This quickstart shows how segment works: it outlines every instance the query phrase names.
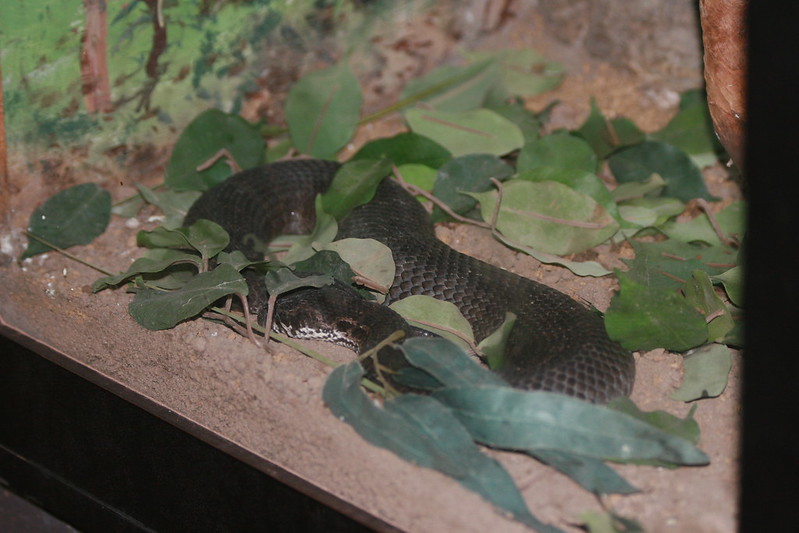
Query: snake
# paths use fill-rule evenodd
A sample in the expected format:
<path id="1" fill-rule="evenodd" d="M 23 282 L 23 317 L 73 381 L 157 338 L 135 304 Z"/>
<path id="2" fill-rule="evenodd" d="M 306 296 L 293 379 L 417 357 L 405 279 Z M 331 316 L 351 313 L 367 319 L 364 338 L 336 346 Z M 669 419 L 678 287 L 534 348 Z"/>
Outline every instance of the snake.
<path id="1" fill-rule="evenodd" d="M 343 344 L 361 353 L 377 345 L 391 333 L 401 329 L 408 337 L 426 335 L 386 306 L 412 295 L 425 295 L 453 303 L 471 325 L 477 343 L 500 327 L 509 311 L 517 317 L 506 340 L 500 365 L 493 369 L 512 387 L 561 393 L 595 403 L 606 403 L 615 397 L 629 395 L 636 375 L 633 354 L 608 337 L 601 314 L 558 290 L 458 252 L 436 237 L 430 215 L 421 203 L 392 178 L 383 178 L 370 201 L 357 207 L 339 223 L 337 238 L 370 238 L 385 244 L 391 251 L 396 267 L 394 280 L 382 304 L 362 298 L 352 286 L 339 282 L 318 288 L 306 287 L 279 296 L 275 304 L 273 329 L 294 337 L 321 339 Z M 204 192 L 185 214 L 184 226 L 205 218 L 222 226 L 230 236 L 229 250 L 239 250 L 251 260 L 264 259 L 262 244 L 281 234 L 305 234 L 313 230 L 316 218 L 315 197 L 327 190 L 341 163 L 316 159 L 290 159 L 238 172 Z M 262 322 L 269 297 L 261 276 L 248 275 L 249 305 Z M 400 351 L 395 349 L 385 356 L 387 367 L 403 367 Z"/>

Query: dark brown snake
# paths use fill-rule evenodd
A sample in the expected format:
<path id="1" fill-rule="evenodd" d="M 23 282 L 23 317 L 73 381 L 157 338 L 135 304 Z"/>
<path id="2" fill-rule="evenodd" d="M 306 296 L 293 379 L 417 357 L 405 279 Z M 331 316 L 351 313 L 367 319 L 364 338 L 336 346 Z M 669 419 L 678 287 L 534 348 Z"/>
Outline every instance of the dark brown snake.
<path id="1" fill-rule="evenodd" d="M 436 238 L 428 215 L 421 204 L 396 183 L 385 178 L 370 202 L 357 208 L 339 224 L 338 238 L 372 238 L 390 247 L 396 266 L 396 274 L 385 304 L 416 294 L 423 294 L 454 303 L 471 324 L 478 343 L 504 321 L 506 310 L 515 313 L 517 318 L 506 344 L 504 363 L 496 371 L 514 387 L 560 392 L 601 404 L 630 392 L 636 372 L 632 355 L 608 337 L 601 316 L 557 290 L 456 252 Z M 267 242 L 279 234 L 297 234 L 311 231 L 315 223 L 314 196 L 326 190 L 340 164 L 321 160 L 292 160 L 243 171 L 204 193 L 186 214 L 186 226 L 204 217 L 223 226 L 231 236 L 230 249 L 239 249 L 252 259 L 262 258 L 253 243 Z M 319 289 L 307 288 L 279 297 L 275 312 L 275 329 L 294 336 L 322 338 L 349 345 L 360 352 L 370 348 L 398 328 L 410 335 L 419 333 L 389 308 L 362 299 L 351 288 L 337 284 Z M 263 316 L 267 297 L 263 285 L 249 277 L 251 308 Z M 387 356 L 399 367 L 397 352 Z"/>

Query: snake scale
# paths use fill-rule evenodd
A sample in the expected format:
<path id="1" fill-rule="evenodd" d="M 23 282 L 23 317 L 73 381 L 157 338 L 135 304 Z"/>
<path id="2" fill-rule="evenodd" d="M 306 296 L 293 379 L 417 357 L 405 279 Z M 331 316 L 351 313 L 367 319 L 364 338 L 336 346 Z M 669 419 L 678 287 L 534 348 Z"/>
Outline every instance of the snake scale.
<path id="1" fill-rule="evenodd" d="M 635 374 L 633 356 L 608 337 L 601 317 L 562 292 L 459 253 L 436 238 L 428 215 L 420 203 L 395 182 L 385 178 L 370 202 L 356 208 L 340 223 L 338 237 L 372 238 L 390 247 L 396 264 L 396 276 L 384 303 L 388 304 L 414 294 L 423 294 L 454 303 L 471 324 L 477 341 L 492 333 L 503 321 L 507 310 L 516 314 L 517 320 L 507 340 L 504 362 L 496 371 L 514 387 L 559 392 L 602 404 L 617 396 L 630 394 Z M 302 159 L 279 162 L 240 172 L 202 194 L 184 218 L 186 226 L 202 218 L 212 220 L 227 230 L 231 237 L 230 249 L 239 249 L 251 259 L 263 258 L 255 243 L 268 241 L 280 234 L 309 233 L 315 224 L 314 196 L 325 191 L 340 165 L 329 161 Z M 360 298 L 355 291 L 339 283 L 319 289 L 305 288 L 277 298 L 274 329 L 297 337 L 326 339 L 347 345 L 361 353 L 399 328 L 411 336 L 420 334 L 389 308 Z M 250 307 L 263 318 L 267 296 L 263 284 L 249 275 Z M 388 366 L 401 364 L 396 350 L 387 356 Z"/>

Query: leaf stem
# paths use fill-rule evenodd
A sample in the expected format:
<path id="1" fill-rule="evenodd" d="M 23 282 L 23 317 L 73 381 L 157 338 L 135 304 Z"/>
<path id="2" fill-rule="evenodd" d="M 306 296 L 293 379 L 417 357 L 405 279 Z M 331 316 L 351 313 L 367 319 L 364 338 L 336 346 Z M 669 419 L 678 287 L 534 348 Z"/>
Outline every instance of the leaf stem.
<path id="1" fill-rule="evenodd" d="M 26 229 L 25 234 L 30 238 L 32 238 L 66 257 L 83 265 L 93 269 L 107 276 L 112 276 L 112 273 L 100 267 L 86 261 L 58 246 L 31 232 Z"/>

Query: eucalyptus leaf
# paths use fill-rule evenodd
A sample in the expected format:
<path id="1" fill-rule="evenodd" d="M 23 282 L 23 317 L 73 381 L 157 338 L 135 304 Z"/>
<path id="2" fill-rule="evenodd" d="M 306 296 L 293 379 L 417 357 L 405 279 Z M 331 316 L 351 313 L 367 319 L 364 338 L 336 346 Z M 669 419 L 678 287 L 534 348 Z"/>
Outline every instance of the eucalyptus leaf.
<path id="1" fill-rule="evenodd" d="M 230 265 L 240 272 L 246 268 L 257 267 L 265 267 L 271 264 L 270 262 L 265 260 L 261 261 L 250 261 L 240 250 L 234 250 L 229 253 L 222 251 L 215 258 L 218 263 L 225 263 Z"/>
<path id="2" fill-rule="evenodd" d="M 520 152 L 517 164 L 517 171 L 522 172 L 541 167 L 553 167 L 571 169 L 578 169 L 590 173 L 596 172 L 598 163 L 597 157 L 588 143 L 582 139 L 565 133 L 554 133 L 535 140 L 531 140 L 526 143 Z"/>
<path id="3" fill-rule="evenodd" d="M 87 244 L 104 232 L 110 219 L 111 207 L 110 194 L 93 183 L 85 183 L 68 188 L 52 196 L 40 206 L 36 208 L 29 218 L 28 231 L 37 236 L 62 249 L 76 245 Z M 24 259 L 51 251 L 50 247 L 34 238 L 30 238 L 26 249 L 19 258 Z"/>
<path id="4" fill-rule="evenodd" d="M 412 295 L 392 303 L 389 307 L 407 320 L 410 324 L 432 332 L 453 342 L 462 348 L 467 349 L 475 342 L 472 327 L 453 303 L 441 300 L 425 295 Z"/>
<path id="5" fill-rule="evenodd" d="M 406 340 L 400 347 L 408 362 L 430 374 L 443 386 L 451 387 L 489 385 L 493 386 L 509 386 L 498 374 L 492 372 L 477 362 L 460 347 L 446 339 L 440 338 L 423 338 L 415 337 Z"/>
<path id="6" fill-rule="evenodd" d="M 399 414 L 415 426 L 419 433 L 438 446 L 450 460 L 456 459 L 465 470 L 461 476 L 452 476 L 464 487 L 478 494 L 501 510 L 509 512 L 513 518 L 543 533 L 556 533 L 560 530 L 541 522 L 531 514 L 512 478 L 498 461 L 482 453 L 472 440 L 471 436 L 447 408 L 428 396 L 405 394 L 384 404 L 386 411 Z"/>
<path id="7" fill-rule="evenodd" d="M 515 324 L 516 319 L 516 315 L 510 312 L 506 312 L 505 317 L 501 325 L 493 332 L 480 341 L 478 345 L 478 351 L 483 354 L 488 365 L 493 369 L 500 368 L 504 362 L 504 356 L 506 352 L 506 346 L 508 338 Z"/>
<path id="8" fill-rule="evenodd" d="M 439 172 L 432 168 L 424 165 L 416 164 L 406 164 L 397 167 L 397 172 L 405 182 L 426 191 L 432 191 Z M 424 202 L 428 201 L 425 197 L 418 196 L 419 199 Z"/>
<path id="9" fill-rule="evenodd" d="M 589 116 L 577 132 L 580 136 L 588 142 L 598 157 L 603 159 L 616 150 L 622 147 L 636 144 L 644 140 L 645 135 L 633 122 L 626 118 L 620 117 L 609 119 L 604 116 L 592 97 L 590 104 L 591 110 Z"/>
<path id="10" fill-rule="evenodd" d="M 605 312 L 605 324 L 610 338 L 617 341 L 627 350 L 650 350 L 656 348 L 663 348 L 673 351 L 684 351 L 703 344 L 707 340 L 708 334 L 704 316 L 681 296 L 672 290 L 642 285 L 633 281 L 627 274 L 617 273 L 620 285 L 620 292 L 613 296 L 609 309 Z"/>
<path id="11" fill-rule="evenodd" d="M 411 81 L 407 84 L 401 96 L 403 100 L 427 94 L 420 100 L 425 103 L 425 108 L 443 111 L 467 111 L 483 107 L 492 89 L 500 80 L 500 73 L 495 63 L 489 60 L 484 60 L 468 66 L 457 66 L 445 65 L 437 68 L 426 75 Z"/>
<path id="12" fill-rule="evenodd" d="M 322 201 L 321 206 L 323 211 L 331 215 L 338 221 L 342 220 L 353 209 L 359 205 L 365 204 L 371 200 L 379 183 L 391 172 L 389 160 L 380 160 L 362 159 L 346 163 L 339 169 L 329 187 L 321 197 Z"/>
<path id="13" fill-rule="evenodd" d="M 608 408 L 621 412 L 645 422 L 663 431 L 684 439 L 695 445 L 700 441 L 700 428 L 694 417 L 696 405 L 692 407 L 684 418 L 681 418 L 663 410 L 649 411 L 650 412 L 640 410 L 633 401 L 626 397 L 618 397 L 608 403 Z"/>
<path id="14" fill-rule="evenodd" d="M 150 248 L 166 248 L 189 249 L 197 250 L 205 261 L 222 251 L 229 243 L 229 236 L 223 228 L 210 220 L 200 219 L 187 228 L 168 229 L 163 227 L 158 227 L 151 231 L 140 231 L 137 235 L 137 245 Z"/>
<path id="15" fill-rule="evenodd" d="M 661 176 L 656 173 L 641 181 L 621 183 L 610 193 L 617 202 L 621 202 L 630 199 L 641 198 L 648 195 L 660 194 L 665 187 L 666 183 Z"/>
<path id="16" fill-rule="evenodd" d="M 720 281 L 723 285 L 726 292 L 732 303 L 739 307 L 743 307 L 743 297 L 744 293 L 743 288 L 743 268 L 739 266 L 736 266 L 720 274 L 711 277 L 712 279 Z"/>
<path id="17" fill-rule="evenodd" d="M 450 152 L 445 148 L 431 139 L 412 132 L 403 132 L 389 138 L 376 139 L 368 142 L 351 158 L 352 161 L 361 159 L 380 160 L 387 160 L 397 166 L 412 164 L 424 165 L 434 169 L 438 168 L 451 158 Z"/>
<path id="18" fill-rule="evenodd" d="M 332 276 L 325 274 L 298 276 L 287 268 L 280 268 L 280 269 L 268 271 L 265 275 L 265 285 L 270 296 L 277 296 L 300 288 L 309 287 L 319 288 L 331 284 L 335 281 Z"/>
<path id="19" fill-rule="evenodd" d="M 702 270 L 697 270 L 692 273 L 692 277 L 684 286 L 683 290 L 686 300 L 705 315 L 708 329 L 708 340 L 712 342 L 721 342 L 734 327 L 734 322 L 730 311 L 727 306 L 716 293 L 711 280 L 706 272 Z"/>
<path id="20" fill-rule="evenodd" d="M 684 379 L 682 385 L 672 393 L 671 397 L 676 400 L 688 402 L 694 400 L 719 396 L 725 390 L 732 364 L 729 348 L 720 344 L 708 344 L 686 356 L 684 360 Z"/>
<path id="21" fill-rule="evenodd" d="M 504 183 L 502 201 L 499 208 L 496 224 L 497 228 L 506 238 L 519 244 L 549 253 L 563 255 L 581 252 L 605 241 L 617 231 L 618 223 L 588 195 L 576 191 L 560 183 L 550 181 L 536 182 L 514 180 Z M 498 192 L 471 193 L 479 202 L 483 220 L 492 220 L 498 197 Z"/>
<path id="22" fill-rule="evenodd" d="M 417 465 L 435 469 L 453 478 L 466 488 L 480 494 L 483 498 L 539 531 L 554 533 L 558 530 L 542 523 L 531 515 L 511 478 L 498 462 L 482 453 L 472 440 L 470 435 L 445 407 L 428 396 L 405 394 L 394 400 L 386 401 L 382 409 L 374 404 L 363 392 L 360 386 L 363 370 L 358 361 L 336 368 L 326 382 L 323 392 L 323 400 L 337 417 L 349 424 L 368 442 L 391 451 L 400 457 Z"/>
<path id="23" fill-rule="evenodd" d="M 394 280 L 396 268 L 391 250 L 384 244 L 373 239 L 362 239 L 348 238 L 335 241 L 325 245 L 323 249 L 337 252 L 344 261 L 349 264 L 353 271 L 358 275 L 373 282 L 372 288 L 381 287 L 385 289 L 379 292 L 387 292 Z"/>
<path id="24" fill-rule="evenodd" d="M 714 132 L 712 121 L 704 93 L 699 90 L 692 90 L 681 95 L 680 109 L 663 129 L 649 135 L 651 139 L 662 141 L 677 147 L 681 149 L 689 155 L 700 168 L 712 164 L 718 160 L 718 154 L 723 150 Z"/>
<path id="25" fill-rule="evenodd" d="M 159 330 L 172 328 L 181 321 L 195 317 L 220 298 L 232 294 L 248 294 L 247 284 L 239 272 L 230 265 L 224 264 L 211 271 L 198 274 L 181 288 L 173 291 L 162 291 L 150 289 L 139 289 L 128 307 L 130 315 L 142 326 L 150 330 Z"/>
<path id="26" fill-rule="evenodd" d="M 723 244 L 715 230 L 712 226 L 706 214 L 703 214 L 685 222 L 671 222 L 665 225 L 661 229 L 668 237 L 686 242 L 694 242 L 699 241 L 718 246 Z M 745 232 L 746 220 L 746 205 L 742 202 L 733 202 L 714 215 L 717 223 L 725 236 L 741 240 Z"/>
<path id="27" fill-rule="evenodd" d="M 138 275 L 149 273 L 156 273 L 164 271 L 174 264 L 190 264 L 195 266 L 196 270 L 200 270 L 202 266 L 201 258 L 195 254 L 188 253 L 177 250 L 165 248 L 157 248 L 146 251 L 143 256 L 135 260 L 125 272 L 115 276 L 107 276 L 96 280 L 92 286 L 92 291 L 97 292 L 106 288 L 118 286 L 121 283 Z"/>
<path id="28" fill-rule="evenodd" d="M 362 94 L 355 76 L 344 62 L 339 65 L 312 72 L 304 76 L 292 86 L 286 99 L 285 113 L 292 142 L 299 151 L 323 159 L 332 158 L 353 136 L 358 124 L 362 102 Z"/>
<path id="29" fill-rule="evenodd" d="M 556 264 L 564 267 L 568 269 L 573 273 L 579 276 L 601 277 L 613 273 L 596 261 L 575 261 L 567 260 L 556 255 L 538 251 L 514 242 L 500 234 L 494 236 L 501 242 L 509 247 L 531 256 L 540 262 L 546 264 Z"/>
<path id="30" fill-rule="evenodd" d="M 493 189 L 492 178 L 502 181 L 513 175 L 513 168 L 497 157 L 493 155 L 479 153 L 460 156 L 449 161 L 439 169 L 433 189 L 434 195 L 449 206 L 456 213 L 466 215 L 476 206 L 476 199 L 464 193 L 475 192 L 481 192 Z M 443 212 L 435 210 L 432 218 L 437 221 L 444 218 Z"/>
<path id="31" fill-rule="evenodd" d="M 529 451 L 533 452 L 538 449 L 555 449 L 595 458 L 618 461 L 648 459 L 658 459 L 676 464 L 693 465 L 708 464 L 707 456 L 688 442 L 621 413 L 560 394 L 536 391 L 531 392 L 507 387 L 482 386 L 448 388 L 432 392 L 433 397 L 448 406 L 478 442 L 497 448 Z"/>
<path id="32" fill-rule="evenodd" d="M 549 61 L 533 49 L 527 48 L 523 49 L 511 49 L 486 52 L 482 51 L 469 53 L 466 57 L 475 62 L 489 60 L 500 63 L 503 86 L 507 94 L 518 96 L 533 96 L 550 90 L 560 85 L 564 72 L 564 68 L 561 64 Z"/>
<path id="33" fill-rule="evenodd" d="M 524 140 L 521 130 L 511 121 L 487 109 L 477 109 L 466 111 L 444 111 L 412 109 L 406 112 L 405 117 L 412 131 L 430 138 L 446 148 L 454 157 L 474 153 L 485 153 L 501 156 L 522 147 Z"/>
<path id="34" fill-rule="evenodd" d="M 165 183 L 172 191 L 184 191 L 188 190 L 201 191 L 206 190 L 219 183 L 232 174 L 231 162 L 222 157 L 217 159 L 211 166 L 201 171 L 197 168 L 208 162 L 224 149 L 232 156 L 239 168 L 252 168 L 263 164 L 264 150 L 265 143 L 257 127 L 249 123 L 238 115 L 225 113 L 215 109 L 209 109 L 199 114 L 183 131 L 174 146 L 165 174 Z"/>
<path id="35" fill-rule="evenodd" d="M 196 190 L 184 191 L 176 191 L 169 189 L 162 191 L 156 191 L 145 186 L 137 183 L 136 186 L 142 198 L 149 204 L 156 206 L 164 213 L 165 218 L 162 224 L 165 228 L 173 229 L 181 226 L 186 214 L 191 206 L 202 193 Z"/>
<path id="36" fill-rule="evenodd" d="M 717 247 L 686 243 L 671 239 L 659 242 L 643 242 L 630 240 L 636 255 L 633 260 L 622 260 L 630 267 L 626 275 L 630 280 L 653 288 L 678 289 L 691 278 L 695 270 L 702 270 L 713 276 L 723 273 L 737 264 L 737 252 L 727 247 Z"/>
<path id="37" fill-rule="evenodd" d="M 618 207 L 618 211 L 623 220 L 628 223 L 632 224 L 636 227 L 642 228 L 655 226 L 658 220 L 658 215 L 654 210 L 647 207 L 631 205 L 623 205 Z M 630 224 L 622 226 L 627 228 Z"/>
<path id="38" fill-rule="evenodd" d="M 685 205 L 677 199 L 665 197 L 656 198 L 652 197 L 644 197 L 626 200 L 620 204 L 618 208 L 620 213 L 625 217 L 625 213 L 630 214 L 631 210 L 644 210 L 652 215 L 647 216 L 654 216 L 654 222 L 648 225 L 661 228 L 669 219 L 678 215 L 684 211 Z"/>
<path id="39" fill-rule="evenodd" d="M 511 121 L 519 128 L 523 135 L 525 144 L 530 141 L 539 138 L 539 133 L 541 129 L 541 121 L 537 115 L 526 108 L 523 102 L 506 103 L 498 106 L 493 106 L 488 109 Z"/>
<path id="40" fill-rule="evenodd" d="M 295 272 L 320 273 L 325 273 L 329 274 L 346 285 L 352 284 L 353 280 L 356 275 L 348 263 L 342 259 L 338 253 L 332 250 L 321 250 L 305 260 L 294 263 L 293 268 Z"/>
<path id="41" fill-rule="evenodd" d="M 647 180 L 654 174 L 658 174 L 665 180 L 666 184 L 663 194 L 684 201 L 688 201 L 695 198 L 703 198 L 709 200 L 716 200 L 707 190 L 700 170 L 682 150 L 666 143 L 655 141 L 646 141 L 639 144 L 622 149 L 614 153 L 608 160 L 613 175 L 619 183 L 638 182 Z"/>
<path id="42" fill-rule="evenodd" d="M 541 166 L 518 173 L 515 178 L 535 182 L 554 181 L 565 185 L 592 198 L 608 212 L 617 222 L 621 219 L 616 202 L 612 194 L 600 179 L 593 173 L 577 168 L 565 168 L 553 166 Z"/>
<path id="43" fill-rule="evenodd" d="M 550 450 L 538 449 L 530 453 L 538 460 L 556 469 L 573 480 L 587 490 L 595 494 L 631 494 L 639 491 L 608 466 L 598 459 L 579 455 L 558 450 Z"/>

